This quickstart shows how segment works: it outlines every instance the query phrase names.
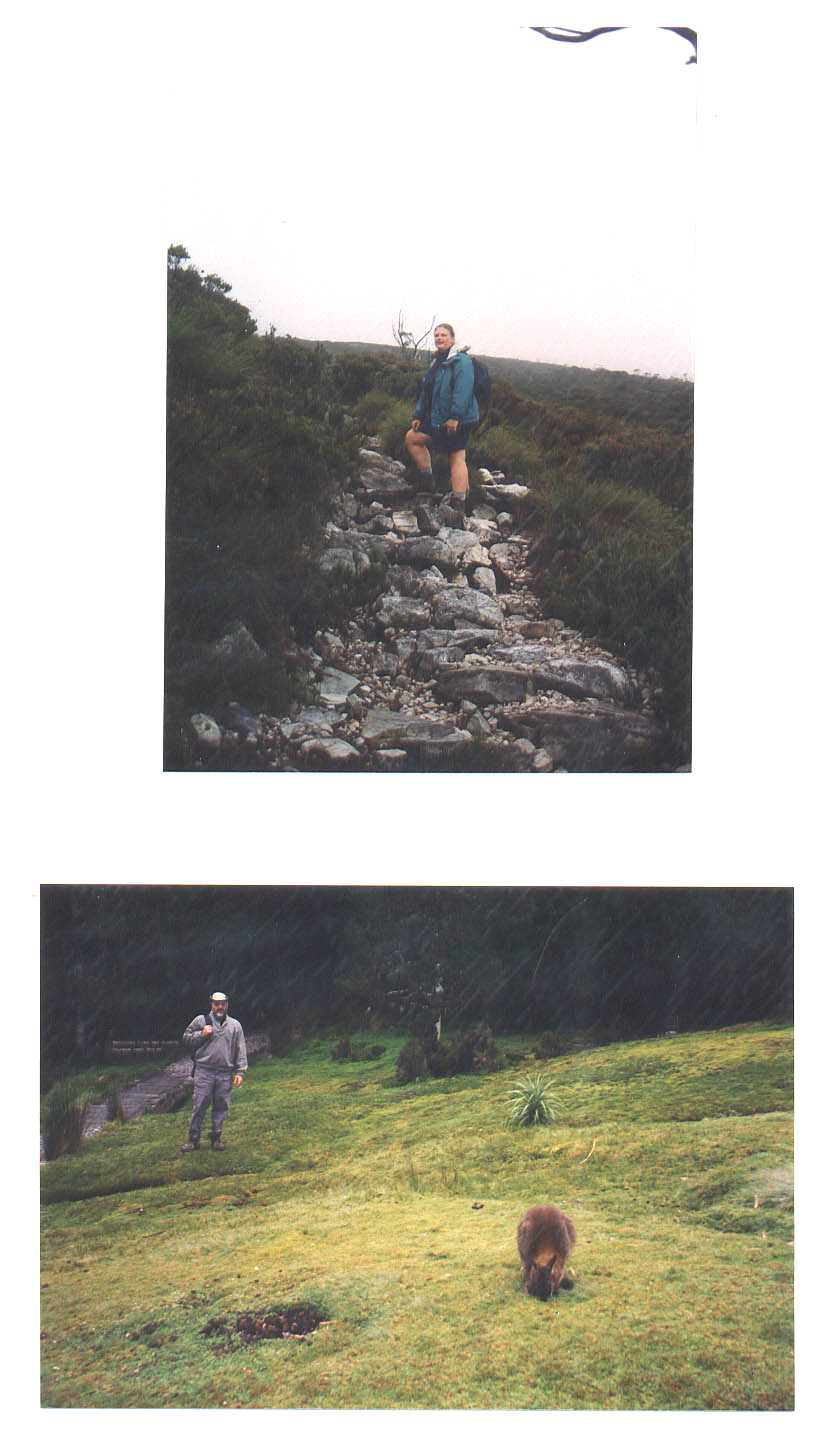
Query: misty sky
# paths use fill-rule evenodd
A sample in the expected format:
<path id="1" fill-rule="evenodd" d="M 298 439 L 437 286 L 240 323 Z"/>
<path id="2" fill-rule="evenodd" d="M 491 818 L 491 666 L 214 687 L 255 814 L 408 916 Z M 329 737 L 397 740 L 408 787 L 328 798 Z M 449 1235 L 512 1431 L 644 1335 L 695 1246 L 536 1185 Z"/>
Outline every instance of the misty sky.
<path id="1" fill-rule="evenodd" d="M 226 35 L 219 26 L 171 31 L 170 42 L 185 64 L 174 67 L 175 100 L 185 138 L 166 186 L 167 241 L 184 243 L 197 267 L 223 276 L 260 325 L 302 337 L 390 343 L 399 309 L 418 335 L 434 317 L 454 323 L 460 341 L 485 354 L 676 375 L 692 374 L 693 263 L 696 79 L 687 42 L 649 22 L 580 45 L 554 44 L 513 19 L 423 18 L 420 63 L 410 64 L 412 9 L 400 6 L 373 21 L 350 6 L 319 16 L 241 11 Z"/>

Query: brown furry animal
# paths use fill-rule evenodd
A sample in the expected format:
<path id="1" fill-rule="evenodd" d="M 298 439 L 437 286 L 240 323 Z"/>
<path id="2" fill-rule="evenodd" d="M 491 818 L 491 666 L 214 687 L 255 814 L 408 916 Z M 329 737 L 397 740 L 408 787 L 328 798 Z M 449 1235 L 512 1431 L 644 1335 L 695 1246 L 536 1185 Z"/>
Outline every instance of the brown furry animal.
<path id="1" fill-rule="evenodd" d="M 572 1220 L 557 1208 L 550 1205 L 538 1205 L 529 1209 L 520 1221 L 517 1231 L 517 1243 L 525 1286 L 530 1295 L 546 1300 L 558 1294 L 560 1288 L 571 1289 L 574 1281 L 564 1275 L 565 1265 L 576 1242 L 576 1231 Z"/>

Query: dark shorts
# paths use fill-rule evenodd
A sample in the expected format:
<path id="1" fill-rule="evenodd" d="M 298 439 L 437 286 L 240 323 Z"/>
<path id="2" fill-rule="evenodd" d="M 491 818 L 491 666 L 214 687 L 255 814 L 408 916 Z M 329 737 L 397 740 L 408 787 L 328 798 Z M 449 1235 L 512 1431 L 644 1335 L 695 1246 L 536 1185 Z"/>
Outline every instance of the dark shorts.
<path id="1" fill-rule="evenodd" d="M 421 422 L 421 432 L 430 436 L 434 447 L 450 453 L 465 449 L 472 430 L 473 426 L 460 424 L 456 431 L 450 433 L 443 427 L 432 429 L 425 422 Z"/>

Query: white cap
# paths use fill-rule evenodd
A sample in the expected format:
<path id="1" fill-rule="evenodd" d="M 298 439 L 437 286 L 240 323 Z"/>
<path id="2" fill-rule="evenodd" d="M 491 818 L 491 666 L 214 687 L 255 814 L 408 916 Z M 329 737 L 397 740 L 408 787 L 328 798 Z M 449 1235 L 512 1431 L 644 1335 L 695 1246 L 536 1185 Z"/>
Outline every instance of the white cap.
<path id="1" fill-rule="evenodd" d="M 227 1001 L 228 997 L 222 992 L 217 991 L 212 993 L 210 997 L 211 1001 Z"/>

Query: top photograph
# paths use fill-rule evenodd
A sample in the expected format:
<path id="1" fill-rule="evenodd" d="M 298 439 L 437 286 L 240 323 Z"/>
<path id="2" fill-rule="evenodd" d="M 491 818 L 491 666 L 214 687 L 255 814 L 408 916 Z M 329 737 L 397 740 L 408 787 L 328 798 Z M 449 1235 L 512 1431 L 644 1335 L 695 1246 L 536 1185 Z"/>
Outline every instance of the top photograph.
<path id="1" fill-rule="evenodd" d="M 319 50 L 305 20 L 288 22 L 275 37 L 274 85 L 247 88 L 227 118 L 210 107 L 204 75 L 187 119 L 198 141 L 172 204 L 167 254 L 167 439 L 164 762 L 165 772 L 432 773 L 666 773 L 691 771 L 694 194 L 697 31 L 650 24 L 589 29 L 435 22 L 400 50 L 393 20 L 372 27 L 331 17 Z"/>

